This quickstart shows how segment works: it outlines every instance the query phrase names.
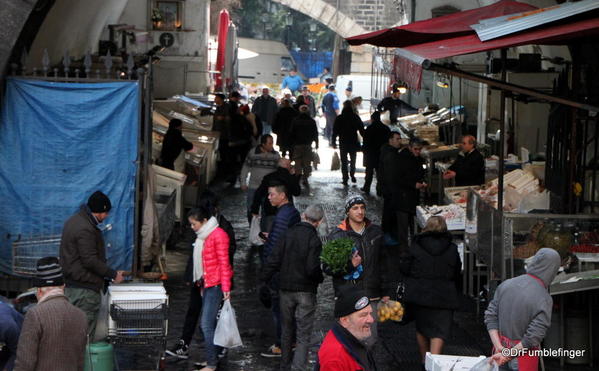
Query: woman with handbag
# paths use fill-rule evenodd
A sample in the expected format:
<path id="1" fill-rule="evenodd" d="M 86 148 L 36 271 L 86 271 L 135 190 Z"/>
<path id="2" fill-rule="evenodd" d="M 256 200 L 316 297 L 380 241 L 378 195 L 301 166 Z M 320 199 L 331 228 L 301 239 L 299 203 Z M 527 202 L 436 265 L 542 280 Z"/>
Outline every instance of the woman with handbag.
<path id="1" fill-rule="evenodd" d="M 450 338 L 453 315 L 453 311 L 459 307 L 458 291 L 456 286 L 461 272 L 461 263 L 457 247 L 452 241 L 452 236 L 448 233 L 446 222 L 442 216 L 433 216 L 428 220 L 423 232 L 415 236 L 408 251 L 408 259 L 399 267 L 406 276 L 405 282 L 405 299 L 416 322 L 417 340 L 423 363 L 427 352 L 440 355 L 445 341 Z"/>
<path id="2" fill-rule="evenodd" d="M 219 348 L 213 342 L 217 321 L 217 314 L 222 300 L 230 300 L 231 279 L 233 274 L 229 259 L 229 238 L 226 232 L 218 226 L 218 221 L 207 208 L 202 207 L 189 211 L 188 219 L 197 237 L 194 243 L 193 254 L 193 277 L 194 283 L 201 290 L 202 298 L 201 328 L 204 336 L 207 367 L 203 367 L 200 371 L 213 371 L 217 368 Z"/>

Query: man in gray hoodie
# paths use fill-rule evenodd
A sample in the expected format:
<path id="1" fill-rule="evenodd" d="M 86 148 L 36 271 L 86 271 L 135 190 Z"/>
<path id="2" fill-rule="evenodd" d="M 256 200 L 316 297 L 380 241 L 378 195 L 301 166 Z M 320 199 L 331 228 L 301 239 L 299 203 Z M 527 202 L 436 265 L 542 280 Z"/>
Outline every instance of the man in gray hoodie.
<path id="1" fill-rule="evenodd" d="M 501 370 L 519 370 L 524 371 L 537 370 L 538 364 L 538 356 L 529 354 L 527 350 L 538 349 L 551 323 L 551 318 L 553 301 L 547 289 L 558 273 L 561 261 L 559 254 L 555 250 L 548 248 L 542 248 L 535 255 L 527 268 L 527 273 L 508 280 L 499 285 L 491 302 L 485 312 L 485 323 L 494 346 L 494 354 L 492 358 L 499 365 Z"/>

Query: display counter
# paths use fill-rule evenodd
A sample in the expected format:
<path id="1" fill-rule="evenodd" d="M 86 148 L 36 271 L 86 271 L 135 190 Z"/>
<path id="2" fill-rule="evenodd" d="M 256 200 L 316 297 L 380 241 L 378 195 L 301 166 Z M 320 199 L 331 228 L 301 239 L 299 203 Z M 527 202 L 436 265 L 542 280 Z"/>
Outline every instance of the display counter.
<path id="1" fill-rule="evenodd" d="M 524 261 L 535 254 L 542 247 L 549 247 L 558 251 L 566 263 L 573 261 L 573 257 L 578 246 L 594 245 L 599 244 L 599 215 L 568 215 L 536 213 L 523 214 L 504 212 L 503 216 L 477 192 L 469 190 L 466 211 L 465 240 L 468 247 L 483 262 L 489 267 L 494 279 L 504 280 L 524 273 Z"/>

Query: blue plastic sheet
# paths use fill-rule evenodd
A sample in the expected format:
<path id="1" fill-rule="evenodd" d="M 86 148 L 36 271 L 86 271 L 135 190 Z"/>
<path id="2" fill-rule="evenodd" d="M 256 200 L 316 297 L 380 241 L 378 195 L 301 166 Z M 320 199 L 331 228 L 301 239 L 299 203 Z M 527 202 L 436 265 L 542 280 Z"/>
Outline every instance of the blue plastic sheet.
<path id="1" fill-rule="evenodd" d="M 1 114 L 0 133 L 0 271 L 12 275 L 12 242 L 19 238 L 35 240 L 61 234 L 64 222 L 84 204 L 91 193 L 99 189 L 110 197 L 113 207 L 105 223 L 112 224 L 113 229 L 104 233 L 109 263 L 114 269 L 130 269 L 133 261 L 135 184 L 137 164 L 140 100 L 139 82 L 73 83 L 62 83 L 27 79 L 9 78 Z"/>
<path id="2" fill-rule="evenodd" d="M 318 76 L 326 66 L 330 71 L 333 60 L 333 52 L 305 52 L 289 51 L 297 65 L 298 70 L 307 78 L 313 78 Z"/>

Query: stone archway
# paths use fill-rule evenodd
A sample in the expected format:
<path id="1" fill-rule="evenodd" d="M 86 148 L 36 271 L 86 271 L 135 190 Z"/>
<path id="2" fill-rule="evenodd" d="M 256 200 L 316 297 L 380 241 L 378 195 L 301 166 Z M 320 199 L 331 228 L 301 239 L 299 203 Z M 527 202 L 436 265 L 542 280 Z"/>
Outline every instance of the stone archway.
<path id="1" fill-rule="evenodd" d="M 322 0 L 304 0 L 300 1 L 294 0 L 272 0 L 272 1 L 280 4 L 302 13 L 318 21 L 329 28 L 341 37 L 345 38 L 356 35 L 368 32 L 354 20 L 341 12 L 333 6 Z"/>

